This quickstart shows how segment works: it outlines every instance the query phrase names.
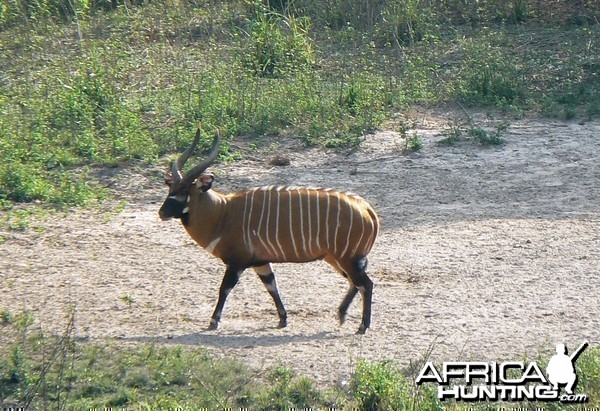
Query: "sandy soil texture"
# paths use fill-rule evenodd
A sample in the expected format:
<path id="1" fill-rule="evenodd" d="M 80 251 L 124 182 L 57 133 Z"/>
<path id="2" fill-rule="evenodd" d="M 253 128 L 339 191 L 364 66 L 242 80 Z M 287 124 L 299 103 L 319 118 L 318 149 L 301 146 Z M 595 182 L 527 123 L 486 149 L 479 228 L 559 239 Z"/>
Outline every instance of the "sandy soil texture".
<path id="1" fill-rule="evenodd" d="M 134 343 L 157 341 L 161 343 L 208 347 L 216 355 L 234 356 L 254 366 L 265 367 L 282 362 L 326 385 L 347 379 L 358 358 L 397 360 L 404 365 L 430 351 L 433 360 L 502 360 L 550 353 L 558 341 L 575 348 L 585 339 L 596 345 L 600 337 L 600 122 L 580 124 L 530 119 L 512 121 L 502 146 L 483 147 L 464 141 L 451 146 L 437 144 L 449 123 L 449 114 L 432 112 L 419 115 L 417 131 L 425 146 L 416 153 L 402 153 L 403 142 L 398 134 L 387 130 L 368 135 L 360 148 L 350 153 L 336 153 L 282 140 L 274 149 L 250 150 L 247 142 L 238 142 L 246 160 L 214 168 L 216 189 L 224 192 L 262 185 L 310 185 L 354 191 L 370 201 L 382 217 L 382 233 L 370 256 L 370 275 L 375 283 L 372 328 L 363 336 L 353 335 L 360 321 L 360 296 L 354 301 L 345 326 L 338 326 L 335 312 L 346 290 L 346 281 L 323 262 L 275 265 L 281 294 L 289 313 L 289 326 L 276 330 L 277 316 L 272 301 L 254 272 L 247 271 L 228 299 L 219 331 L 206 331 L 223 272 L 223 264 L 193 243 L 177 221 L 161 222 L 156 213 L 166 194 L 161 167 L 122 167 L 100 172 L 115 194 L 127 200 L 127 205 L 108 214 L 84 209 L 41 222 L 41 230 L 0 233 L 5 240 L 0 246 L 0 310 L 31 309 L 39 325 L 49 332 L 61 332 L 70 306 L 76 309 L 76 336 L 94 341 L 106 339 Z M 271 166 L 266 159 L 275 152 L 292 160 L 289 166 Z M 481 115 L 475 121 L 494 126 Z"/>

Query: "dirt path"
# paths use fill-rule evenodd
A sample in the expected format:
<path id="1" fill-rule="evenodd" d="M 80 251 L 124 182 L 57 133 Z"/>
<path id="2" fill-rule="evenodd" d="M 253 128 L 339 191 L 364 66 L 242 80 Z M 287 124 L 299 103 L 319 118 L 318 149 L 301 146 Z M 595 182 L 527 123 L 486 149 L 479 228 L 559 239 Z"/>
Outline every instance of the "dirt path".
<path id="1" fill-rule="evenodd" d="M 255 275 L 249 270 L 229 297 L 219 331 L 205 331 L 214 306 L 224 265 L 197 247 L 177 222 L 160 222 L 156 212 L 166 193 L 161 180 L 162 168 L 109 170 L 114 189 L 130 201 L 123 211 L 108 214 L 85 210 L 43 222 L 43 231 L 0 233 L 7 240 L 0 247 L 0 310 L 31 309 L 39 323 L 49 332 L 61 332 L 69 306 L 76 306 L 77 336 L 93 339 L 119 339 L 133 343 L 157 340 L 168 344 L 203 345 L 219 355 L 232 355 L 255 366 L 266 367 L 281 362 L 326 384 L 346 380 L 357 358 L 381 359 L 394 358 L 406 365 L 431 349 L 435 360 L 512 359 L 549 352 L 557 341 L 575 347 L 587 338 L 593 345 L 600 340 L 600 122 L 579 124 L 534 120 L 513 121 L 501 147 L 479 147 L 465 141 L 453 146 L 438 146 L 439 132 L 448 126 L 445 116 L 430 113 L 420 119 L 418 133 L 425 143 L 421 152 L 402 155 L 400 136 L 389 131 L 370 135 L 360 149 L 348 156 L 281 143 L 278 150 L 292 159 L 289 167 L 272 167 L 264 161 L 250 159 L 218 168 L 215 189 L 225 191 L 266 184 L 313 185 L 351 190 L 368 198 L 381 215 L 384 230 L 370 257 L 370 272 L 375 284 L 372 328 L 363 336 L 354 336 L 359 320 L 360 298 L 351 307 L 347 323 L 341 328 L 336 322 L 335 311 L 346 289 L 346 282 L 324 263 L 275 266 L 281 293 L 289 312 L 289 327 L 279 331 L 272 301 Z"/>

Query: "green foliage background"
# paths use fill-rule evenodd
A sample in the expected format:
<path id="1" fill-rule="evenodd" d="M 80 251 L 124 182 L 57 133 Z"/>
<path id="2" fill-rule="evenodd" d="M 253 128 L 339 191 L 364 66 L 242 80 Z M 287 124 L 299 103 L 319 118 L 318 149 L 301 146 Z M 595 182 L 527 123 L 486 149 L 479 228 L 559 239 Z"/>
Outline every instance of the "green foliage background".
<path id="1" fill-rule="evenodd" d="M 165 154 L 180 151 L 189 143 L 195 127 L 200 123 L 207 131 L 219 126 L 228 141 L 240 136 L 290 135 L 308 143 L 343 149 L 360 144 L 363 136 L 414 105 L 458 104 L 497 108 L 521 115 L 529 113 L 583 121 L 599 113 L 600 56 L 600 7 L 595 1 L 569 2 L 494 0 L 453 2 L 442 0 L 374 0 L 366 2 L 343 0 L 172 0 L 152 3 L 124 0 L 0 0 L 0 203 L 8 208 L 12 203 L 37 201 L 63 206 L 92 204 L 106 194 L 90 175 L 95 166 L 112 166 L 128 160 L 156 161 Z"/>

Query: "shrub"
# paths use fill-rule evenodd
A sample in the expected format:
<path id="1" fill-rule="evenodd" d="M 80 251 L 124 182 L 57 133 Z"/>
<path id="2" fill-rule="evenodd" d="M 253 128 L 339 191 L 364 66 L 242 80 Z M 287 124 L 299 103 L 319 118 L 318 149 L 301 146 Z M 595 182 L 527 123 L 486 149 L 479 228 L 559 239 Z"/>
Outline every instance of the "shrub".
<path id="1" fill-rule="evenodd" d="M 508 49 L 498 47 L 486 42 L 467 41 L 463 46 L 462 50 L 464 54 L 463 68 L 459 79 L 459 98 L 470 105 L 494 106 L 512 104 L 525 96 L 524 73 L 520 64 L 514 55 L 509 55 Z"/>
<path id="2" fill-rule="evenodd" d="M 361 410 L 412 410 L 417 409 L 440 410 L 444 409 L 437 398 L 435 390 L 415 387 L 398 367 L 395 362 L 387 361 L 369 362 L 362 359 L 356 366 L 351 383 L 351 390 Z"/>
<path id="3" fill-rule="evenodd" d="M 293 72 L 309 68 L 315 61 L 313 43 L 309 36 L 310 20 L 306 17 L 300 18 L 264 11 L 258 13 L 250 23 L 251 30 L 242 50 L 242 62 L 245 68 L 255 75 L 263 77 L 283 77 Z"/>

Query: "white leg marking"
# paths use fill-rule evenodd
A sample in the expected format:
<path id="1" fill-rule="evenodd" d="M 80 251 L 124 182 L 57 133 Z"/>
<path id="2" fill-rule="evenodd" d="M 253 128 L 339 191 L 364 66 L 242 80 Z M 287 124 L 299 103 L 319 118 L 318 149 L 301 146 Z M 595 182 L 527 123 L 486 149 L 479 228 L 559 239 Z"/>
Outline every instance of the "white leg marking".
<path id="1" fill-rule="evenodd" d="M 271 283 L 267 284 L 266 283 L 266 288 L 269 292 L 274 293 L 278 293 L 277 284 L 275 278 Z"/>
<path id="2" fill-rule="evenodd" d="M 254 267 L 255 272 L 259 275 L 262 276 L 266 276 L 272 273 L 273 272 L 272 269 L 271 264 L 265 264 L 265 265 Z"/>
<path id="3" fill-rule="evenodd" d="M 210 242 L 206 248 L 204 249 L 207 251 L 212 254 L 221 239 L 221 237 L 217 237 L 217 238 Z"/>

